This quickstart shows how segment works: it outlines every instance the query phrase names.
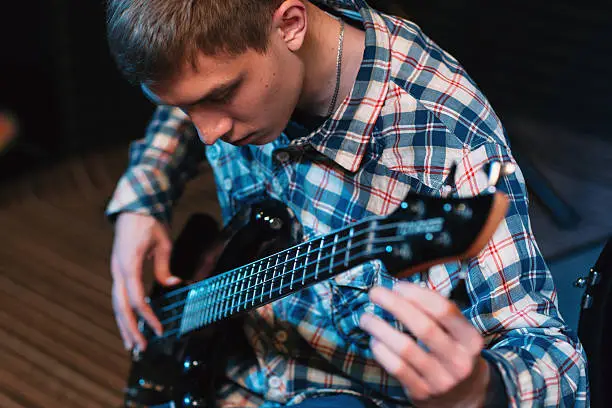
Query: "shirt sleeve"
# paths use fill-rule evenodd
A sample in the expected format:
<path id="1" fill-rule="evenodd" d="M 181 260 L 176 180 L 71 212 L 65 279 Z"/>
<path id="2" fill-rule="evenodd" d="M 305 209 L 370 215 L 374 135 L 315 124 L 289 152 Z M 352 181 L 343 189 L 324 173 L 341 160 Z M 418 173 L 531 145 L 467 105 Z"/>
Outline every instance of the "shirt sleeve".
<path id="1" fill-rule="evenodd" d="M 204 158 L 204 146 L 197 137 L 197 132 L 187 116 L 178 108 L 166 106 L 158 106 L 147 128 L 144 138 L 133 142 L 130 146 L 128 168 L 119 181 L 106 210 L 106 214 L 111 220 L 121 212 L 127 211 L 151 215 L 165 223 L 170 222 L 172 208 L 184 189 L 185 183 L 196 175 L 200 164 Z"/>
<path id="2" fill-rule="evenodd" d="M 470 261 L 466 284 L 471 301 L 471 307 L 463 312 L 483 334 L 487 345 L 482 356 L 499 369 L 505 385 L 510 407 L 529 407 L 588 406 L 588 386 L 585 353 L 575 333 L 567 327 L 558 310 L 556 290 L 550 273 L 533 236 L 528 215 L 528 200 L 523 176 L 518 168 L 514 174 L 502 178 L 496 187 L 510 196 L 510 206 L 506 216 L 492 238 L 478 256 Z M 482 146 L 465 155 L 457 166 L 455 185 L 457 195 L 469 197 L 483 193 L 489 185 L 483 167 L 492 161 L 515 162 L 508 150 L 499 144 L 491 143 Z"/>

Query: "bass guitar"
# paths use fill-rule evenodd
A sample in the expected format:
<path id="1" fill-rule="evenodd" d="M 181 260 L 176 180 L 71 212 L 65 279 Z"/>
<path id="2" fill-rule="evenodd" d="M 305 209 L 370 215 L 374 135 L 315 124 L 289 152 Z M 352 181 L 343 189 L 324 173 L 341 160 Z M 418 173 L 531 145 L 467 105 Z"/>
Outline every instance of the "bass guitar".
<path id="1" fill-rule="evenodd" d="M 175 242 L 171 263 L 171 271 L 190 283 L 167 289 L 155 284 L 148 300 L 163 326 L 164 334 L 158 337 L 141 319 L 140 329 L 149 342 L 146 350 L 132 352 L 132 365 L 125 393 L 125 407 L 150 407 L 166 403 L 176 407 L 214 406 L 214 392 L 224 374 L 225 356 L 244 345 L 239 316 L 261 306 L 333 277 L 369 260 L 381 260 L 390 274 L 402 279 L 436 264 L 475 257 L 489 240 L 507 211 L 508 199 L 502 192 L 470 198 L 434 198 L 409 194 L 394 213 L 386 216 L 373 216 L 304 242 L 301 227 L 289 209 L 281 202 L 267 199 L 251 205 L 239 212 L 223 230 L 219 230 L 213 219 L 203 214 L 193 215 Z M 202 270 L 211 277 L 198 280 Z"/>

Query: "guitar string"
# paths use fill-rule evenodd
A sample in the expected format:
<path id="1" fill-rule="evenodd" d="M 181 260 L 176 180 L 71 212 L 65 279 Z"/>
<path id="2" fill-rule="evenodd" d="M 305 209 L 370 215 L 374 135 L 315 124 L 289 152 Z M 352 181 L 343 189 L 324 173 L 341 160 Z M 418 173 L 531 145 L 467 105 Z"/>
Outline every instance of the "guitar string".
<path id="1" fill-rule="evenodd" d="M 162 339 L 171 337 L 181 332 L 181 327 L 170 330 L 164 331 L 161 337 L 157 337 L 158 339 Z M 209 322 L 205 323 L 204 326 L 214 323 L 226 317 L 221 314 L 225 312 L 229 309 L 224 309 L 224 310 L 216 313 L 216 315 L 212 317 Z M 290 286 L 290 283 L 286 283 L 278 289 L 281 290 Z M 202 325 L 198 325 L 188 330 L 189 331 L 202 327 Z M 340 265 L 344 263 L 344 260 L 334 264 L 334 267 Z M 306 275 L 308 278 L 313 277 L 314 273 Z M 245 305 L 249 303 L 250 300 L 242 303 L 241 305 Z M 373 251 L 372 253 L 380 252 L 384 252 L 384 250 Z M 365 250 L 362 254 L 367 252 Z M 245 308 L 243 311 L 247 309 Z"/>
<path id="2" fill-rule="evenodd" d="M 291 274 L 296 271 L 304 269 L 304 277 L 318 276 L 319 271 L 315 271 L 314 275 L 306 274 L 306 268 L 322 261 L 331 260 L 334 256 L 331 255 L 325 256 L 306 264 L 299 268 L 287 272 L 255 284 L 232 294 L 228 295 L 223 295 L 223 297 L 215 300 L 211 307 L 221 304 L 226 301 L 232 301 L 238 294 L 240 299 L 243 293 L 248 294 L 252 289 L 261 288 L 263 293 L 264 286 L 268 283 Z M 190 318 L 189 315 L 195 315 L 211 309 L 207 307 L 201 307 L 194 311 L 177 316 L 173 316 L 161 321 L 162 324 L 166 324 L 183 318 Z M 284 284 L 281 286 L 273 288 L 270 285 L 270 290 L 265 291 L 267 296 L 271 297 L 272 293 L 285 287 L 287 285 Z M 211 299 L 202 296 L 199 299 L 192 301 L 193 305 L 198 305 Z M 344 259 L 339 263 L 328 266 L 325 266 L 325 271 L 319 273 L 323 274 L 338 265 L 346 263 Z M 237 305 L 238 306 L 244 305 L 254 301 L 257 297 L 261 297 L 261 295 L 254 295 L 254 296 Z M 172 309 L 175 309 L 186 303 L 186 301 L 179 301 L 172 305 Z M 352 247 L 356 248 L 363 245 L 367 241 L 363 240 Z M 348 251 L 344 250 L 336 254 L 343 254 Z M 295 282 L 289 282 L 288 285 L 291 286 Z M 366 250 L 358 255 L 368 252 Z M 218 288 L 213 290 L 218 293 Z M 301 277 L 298 281 L 303 279 Z"/>
<path id="3" fill-rule="evenodd" d="M 295 258 L 288 259 L 288 255 L 293 251 L 299 252 L 299 249 L 310 244 L 323 241 L 327 237 L 338 234 L 331 233 L 322 237 L 311 240 L 250 263 L 204 280 L 170 292 L 152 302 L 152 305 L 162 311 L 169 310 L 174 303 L 159 309 L 159 304 L 186 291 L 201 289 L 205 286 L 211 287 L 221 280 L 234 274 L 243 272 L 251 268 L 251 273 L 242 277 L 235 281 L 230 281 L 222 284 L 215 290 L 223 290 L 230 286 L 234 286 L 238 283 L 241 283 L 261 273 L 267 273 L 271 270 L 275 271 L 282 266 L 283 268 L 283 276 L 295 272 L 295 268 L 284 272 L 284 265 L 293 262 Z M 334 243 L 333 239 L 329 241 L 323 246 L 318 246 L 314 249 L 300 255 L 300 257 L 308 255 L 322 250 L 331 248 L 351 238 L 349 237 L 342 237 Z M 394 227 L 396 224 L 383 225 L 382 227 L 374 226 L 367 226 L 359 231 L 353 238 L 366 233 L 369 234 L 375 228 L 379 231 L 383 232 Z M 267 259 L 269 261 L 276 257 L 277 262 L 272 266 L 259 271 L 256 267 L 264 264 Z M 285 254 L 286 260 L 278 264 L 278 259 Z"/>
<path id="4" fill-rule="evenodd" d="M 352 228 L 356 229 L 363 227 L 358 233 L 368 232 L 372 232 L 372 228 L 376 228 L 379 231 L 384 232 L 408 221 L 385 224 L 381 226 L 372 227 L 371 222 L 378 221 L 382 218 L 376 218 L 372 217 L 367 221 L 363 221 L 356 225 L 338 230 L 327 234 L 323 237 L 316 238 L 296 245 L 295 246 L 252 262 L 248 264 L 192 284 L 172 291 L 165 294 L 152 302 L 153 306 L 169 299 L 190 290 L 199 288 L 206 285 L 213 285 L 218 281 L 228 277 L 231 274 L 246 270 L 250 267 L 252 271 L 249 275 L 245 275 L 241 280 L 249 279 L 261 272 L 267 272 L 271 269 L 274 269 L 293 260 L 286 261 L 271 268 L 267 268 L 261 271 L 255 271 L 257 265 L 273 258 L 288 254 L 292 251 L 300 249 L 307 245 L 344 232 L 348 232 Z M 334 245 L 333 241 L 329 241 L 324 248 L 317 248 L 314 250 L 326 249 Z M 237 282 L 231 282 L 222 286 L 217 289 L 223 289 Z M 344 242 L 347 237 L 343 237 L 339 242 Z M 403 239 L 399 236 L 398 240 Z"/>
<path id="5" fill-rule="evenodd" d="M 306 268 L 339 255 L 344 255 L 351 250 L 347 247 L 339 250 L 339 252 L 330 254 L 322 258 L 308 262 L 298 268 L 285 271 L 277 276 L 272 275 L 271 279 L 265 279 L 259 282 L 259 276 L 262 272 L 266 271 L 265 277 L 270 269 L 275 270 L 282 264 L 275 265 L 275 268 L 268 268 L 249 275 L 249 281 L 246 288 L 232 294 L 222 295 L 222 297 L 213 301 L 210 307 L 198 308 L 192 312 L 178 316 L 173 317 L 162 321 L 163 324 L 182 318 L 190 318 L 190 315 L 208 313 L 211 309 L 217 307 L 225 302 L 230 303 L 239 295 L 238 299 L 240 299 L 243 293 L 257 292 L 261 286 L 262 292 L 262 297 L 266 283 L 277 280 L 286 276 L 291 275 L 295 276 L 296 271 L 303 271 L 305 276 Z M 190 302 L 195 306 L 211 300 L 207 297 L 202 296 L 209 293 L 213 290 L 217 293 L 230 286 L 237 286 L 237 283 L 244 283 L 247 278 L 240 278 L 240 280 L 234 280 L 230 279 L 220 287 L 215 288 L 214 285 L 208 287 L 209 290 L 200 296 L 201 298 Z M 381 239 L 376 239 L 372 240 L 372 245 L 387 244 L 403 240 L 403 237 L 384 237 Z M 177 308 L 186 303 L 187 299 L 185 299 L 174 303 L 157 312 L 163 312 Z M 312 253 L 312 251 L 291 259 L 291 263 L 301 258 L 307 259 Z M 363 236 L 362 235 L 371 233 L 371 229 L 364 229 L 352 238 Z M 358 247 L 367 242 L 367 240 L 356 241 L 354 246 Z M 258 275 L 255 284 L 251 287 L 251 280 L 254 275 Z M 342 237 L 344 239 L 336 241 L 336 244 L 351 240 L 347 237 Z M 245 304 L 250 302 L 254 303 L 256 296 L 245 300 Z M 294 278 L 289 283 L 290 286 L 294 283 Z M 338 265 L 346 262 L 346 260 L 342 260 Z M 332 247 L 333 243 L 329 244 L 327 248 Z M 214 313 L 224 312 L 225 311 L 217 311 Z M 269 292 L 272 292 L 272 284 Z M 233 308 L 234 304 L 228 307 Z M 298 280 L 303 279 L 298 276 Z M 289 262 L 283 262 L 284 265 Z M 243 305 L 240 304 L 235 307 Z"/>
<path id="6" fill-rule="evenodd" d="M 240 269 L 245 269 L 265 260 L 288 253 L 293 250 L 298 249 L 311 243 L 349 231 L 352 228 L 357 229 L 360 227 L 371 228 L 366 224 L 370 224 L 374 221 L 384 220 L 387 218 L 380 216 L 374 216 L 365 219 L 356 224 L 338 229 L 330 232 L 321 237 L 314 238 L 311 240 L 297 244 L 290 248 L 285 249 L 275 254 L 270 255 L 250 263 L 215 276 L 210 277 L 202 281 L 174 290 L 163 295 L 158 301 L 166 300 L 179 295 L 186 291 L 194 289 L 199 285 L 209 284 L 213 284 L 214 282 L 223 278 L 228 274 L 234 273 Z M 253 273 L 247 277 L 252 277 L 255 273 Z M 246 279 L 247 275 L 243 278 Z"/>
<path id="7" fill-rule="evenodd" d="M 315 260 L 298 268 L 290 269 L 282 272 L 277 275 L 272 274 L 271 278 L 265 280 L 262 284 L 286 277 L 304 268 L 329 259 L 338 255 L 345 255 L 346 249 L 341 249 L 337 252 L 331 253 Z M 207 294 L 211 292 L 212 287 L 215 293 L 222 292 L 225 288 L 236 286 L 241 283 L 244 283 L 258 273 L 255 273 L 232 282 L 231 280 L 219 287 L 214 287 L 215 284 L 207 285 L 209 290 L 205 292 Z M 157 310 L 157 312 L 167 312 L 178 308 L 188 302 L 186 297 Z M 291 259 L 278 264 L 273 267 L 260 271 L 259 273 L 278 270 L 283 265 L 293 262 L 296 259 Z M 248 286 L 244 289 L 234 293 L 234 296 L 248 291 L 254 287 L 254 286 Z M 332 248 L 334 246 L 332 241 L 330 245 L 317 248 L 320 250 Z M 344 242 L 348 239 L 344 239 L 336 241 L 336 245 Z M 357 246 L 362 245 L 367 239 L 357 242 Z M 232 297 L 232 295 L 224 295 L 223 300 L 225 300 Z M 308 254 L 303 254 L 298 257 L 308 256 L 312 254 L 312 252 Z M 215 301 L 216 304 L 221 301 L 221 298 Z M 258 282 L 255 286 L 261 285 Z M 200 289 L 199 286 L 198 288 L 194 288 L 194 290 Z"/>

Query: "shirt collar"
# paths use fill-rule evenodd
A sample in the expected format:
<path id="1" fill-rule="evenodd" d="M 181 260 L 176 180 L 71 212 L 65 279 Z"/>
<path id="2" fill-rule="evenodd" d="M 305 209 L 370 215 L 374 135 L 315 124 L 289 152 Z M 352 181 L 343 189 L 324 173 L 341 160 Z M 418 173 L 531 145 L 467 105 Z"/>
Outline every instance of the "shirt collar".
<path id="1" fill-rule="evenodd" d="M 354 0 L 353 3 L 362 18 L 365 31 L 365 48 L 362 62 L 354 85 L 349 96 L 341 104 L 330 118 L 323 123 L 319 129 L 309 136 L 307 140 L 315 150 L 328 157 L 347 170 L 353 172 L 357 171 L 361 164 L 374 127 L 386 98 L 390 72 L 390 34 L 387 26 L 381 15 L 371 8 L 363 0 Z"/>

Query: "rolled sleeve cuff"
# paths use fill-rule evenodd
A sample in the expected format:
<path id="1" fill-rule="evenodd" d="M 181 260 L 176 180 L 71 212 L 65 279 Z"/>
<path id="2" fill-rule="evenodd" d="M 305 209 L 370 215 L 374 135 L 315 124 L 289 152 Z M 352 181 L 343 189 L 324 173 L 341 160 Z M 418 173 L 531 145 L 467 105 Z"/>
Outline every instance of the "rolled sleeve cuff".
<path id="1" fill-rule="evenodd" d="M 170 223 L 171 217 L 173 198 L 170 187 L 169 179 L 164 173 L 149 166 L 139 166 L 130 168 L 120 179 L 111 199 L 106 207 L 105 214 L 111 222 L 114 222 L 117 216 L 122 212 L 131 212 L 150 215 L 164 223 Z"/>

